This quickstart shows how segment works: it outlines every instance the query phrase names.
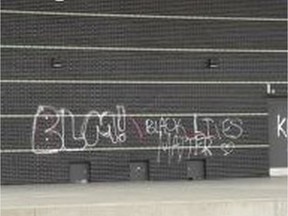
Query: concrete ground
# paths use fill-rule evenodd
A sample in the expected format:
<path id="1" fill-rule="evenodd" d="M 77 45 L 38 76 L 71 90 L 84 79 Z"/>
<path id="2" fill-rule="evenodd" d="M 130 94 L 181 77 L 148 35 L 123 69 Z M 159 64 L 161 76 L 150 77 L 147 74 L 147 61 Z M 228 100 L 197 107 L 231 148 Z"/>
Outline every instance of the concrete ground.
<path id="1" fill-rule="evenodd" d="M 263 178 L 233 179 L 197 181 L 150 182 L 129 182 L 107 183 L 75 184 L 39 185 L 15 186 L 2 186 L 1 215 L 6 216 L 117 216 L 195 216 L 287 216 L 287 178 L 279 177 L 277 178 Z"/>

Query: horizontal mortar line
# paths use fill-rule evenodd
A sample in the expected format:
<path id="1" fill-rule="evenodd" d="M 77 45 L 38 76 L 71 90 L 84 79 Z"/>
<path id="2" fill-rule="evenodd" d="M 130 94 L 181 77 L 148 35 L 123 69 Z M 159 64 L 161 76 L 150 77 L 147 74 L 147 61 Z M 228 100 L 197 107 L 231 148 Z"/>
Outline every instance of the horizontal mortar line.
<path id="1" fill-rule="evenodd" d="M 257 17 L 231 17 L 223 16 L 225 17 L 215 16 L 200 16 L 178 15 L 160 15 L 138 14 L 120 14 L 94 13 L 72 12 L 66 12 L 44 11 L 33 11 L 11 10 L 1 10 L 1 13 L 8 14 L 19 14 L 36 15 L 61 16 L 65 16 L 88 17 L 98 17 L 117 18 L 121 18 L 144 19 L 160 19 L 183 20 L 219 20 L 224 21 L 222 20 L 233 21 L 249 21 L 256 22 L 254 21 L 261 22 L 287 22 L 288 20 L 287 18 L 279 18 Z"/>
<path id="2" fill-rule="evenodd" d="M 240 49 L 218 48 L 155 48 L 133 47 L 103 47 L 75 46 L 63 46 L 37 45 L 1 45 L 1 48 L 18 49 L 35 49 L 56 50 L 80 50 L 101 51 L 123 51 L 144 52 L 214 52 L 235 53 L 288 53 L 288 50 L 284 50 L 262 49 Z"/>
<path id="3" fill-rule="evenodd" d="M 148 84 L 146 85 L 155 84 L 173 84 L 182 85 L 180 84 L 187 85 L 191 84 L 208 85 L 223 84 L 232 85 L 237 84 L 241 85 L 260 84 L 288 84 L 288 81 L 164 81 L 146 80 L 17 80 L 13 79 L 15 80 L 0 80 L 1 83 L 29 83 L 36 84 L 40 83 L 49 84 L 144 84 L 142 85 Z"/>
<path id="4" fill-rule="evenodd" d="M 193 117 L 197 116 L 197 117 L 201 116 L 205 117 L 212 116 L 217 117 L 217 116 L 221 117 L 232 116 L 268 116 L 268 113 L 146 113 L 148 114 L 143 113 L 141 114 L 127 114 L 123 115 L 113 114 L 108 114 L 104 116 L 115 117 L 121 116 L 124 117 L 163 117 L 161 116 L 170 117 Z M 35 118 L 36 116 L 31 114 L 1 114 L 0 117 L 3 118 Z M 39 117 L 44 117 L 42 118 L 50 117 L 54 117 L 57 115 L 46 114 L 48 115 L 43 114 L 45 115 L 37 115 L 38 118 Z M 87 117 L 87 115 L 83 114 L 73 114 L 73 117 Z M 60 115 L 60 114 L 57 116 L 70 117 L 72 116 L 70 115 Z"/>
<path id="5" fill-rule="evenodd" d="M 200 146 L 196 146 L 198 147 L 192 146 L 172 147 L 162 147 L 156 146 L 154 147 L 99 147 L 88 149 L 87 148 L 83 149 L 84 148 L 65 149 L 59 150 L 55 149 L 45 150 L 46 149 L 41 150 L 23 149 L 1 149 L 0 153 L 25 153 L 25 152 L 29 153 L 44 154 L 49 154 L 63 152 L 78 152 L 82 151 L 86 152 L 95 151 L 123 151 L 144 150 L 166 150 L 170 149 L 174 150 L 181 149 L 202 149 L 206 147 Z M 269 144 L 248 144 L 244 145 L 236 145 L 232 148 L 234 149 L 245 148 L 269 148 Z M 223 146 L 209 146 L 209 149 L 223 149 Z"/>

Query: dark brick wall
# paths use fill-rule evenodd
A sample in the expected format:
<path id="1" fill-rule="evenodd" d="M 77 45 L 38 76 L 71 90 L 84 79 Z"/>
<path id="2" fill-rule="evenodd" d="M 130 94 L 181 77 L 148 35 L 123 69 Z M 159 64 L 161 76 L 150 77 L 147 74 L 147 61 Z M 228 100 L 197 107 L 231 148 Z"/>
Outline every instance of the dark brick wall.
<path id="1" fill-rule="evenodd" d="M 1 178 L 2 184 L 61 183 L 69 182 L 69 163 L 88 161 L 91 167 L 90 182 L 129 180 L 129 162 L 134 161 L 145 161 L 149 164 L 149 180 L 187 179 L 187 160 L 197 159 L 205 161 L 206 178 L 267 176 L 269 167 L 269 147 L 237 148 L 230 154 L 224 157 L 222 149 L 213 149 L 213 156 L 196 155 L 177 161 L 177 153 L 169 159 L 169 152 L 161 152 L 161 161 L 157 162 L 158 150 L 127 150 L 62 152 L 55 154 L 35 154 L 30 151 L 33 126 L 33 117 L 39 105 L 49 105 L 58 109 L 67 108 L 77 115 L 85 115 L 91 110 L 116 112 L 116 104 L 124 105 L 127 113 L 139 117 L 127 118 L 127 141 L 121 147 L 158 147 L 157 135 L 140 137 L 133 121 L 137 121 L 143 130 L 147 118 L 156 120 L 166 113 L 179 115 L 175 119 L 181 119 L 186 128 L 193 127 L 193 113 L 262 113 L 262 115 L 232 116 L 211 116 L 218 128 L 222 127 L 221 122 L 228 118 L 240 118 L 243 123 L 243 135 L 235 141 L 235 145 L 268 145 L 268 127 L 266 82 L 287 82 L 287 55 L 284 51 L 287 46 L 287 22 L 279 20 L 220 20 L 206 19 L 130 18 L 64 15 L 21 14 L 15 11 L 1 13 L 2 43 L 1 79 L 6 81 L 1 84 L 1 159 L 2 167 Z M 61 3 L 35 0 L 21 1 L 2 0 L 2 10 L 39 11 L 89 13 L 160 15 L 268 18 L 286 18 L 287 1 L 258 0 L 174 1 L 135 0 L 123 1 L 65 1 Z M 113 47 L 207 49 L 224 49 L 215 51 L 125 51 L 72 49 L 68 51 L 65 47 Z M 287 97 L 287 84 L 273 84 L 272 88 L 276 89 L 275 97 Z M 98 83 L 56 83 L 52 81 L 119 81 L 119 83 L 102 84 Z M 177 82 L 229 81 L 230 84 L 177 83 Z M 96 147 L 120 147 L 103 139 Z M 215 68 L 207 68 L 209 59 L 216 59 L 220 65 Z M 83 117 L 75 117 L 76 131 L 80 130 Z M 53 48 L 31 49 L 35 46 L 64 46 L 61 48 Z M 62 64 L 59 69 L 51 66 L 53 60 Z M 12 48 L 11 45 L 26 45 L 26 48 Z M 148 83 L 124 83 L 120 81 L 139 81 Z M 36 80 L 40 83 L 23 82 L 24 80 Z M 7 152 L 7 150 L 25 150 L 21 152 Z M 226 140 L 218 140 L 214 143 L 219 145 Z M 188 156 L 189 150 L 185 149 L 182 154 Z M 225 49 L 235 49 L 239 52 L 230 52 Z M 22 84 L 11 80 L 22 80 Z M 159 116 L 149 117 L 152 113 Z M 192 114 L 187 116 L 181 114 Z"/>

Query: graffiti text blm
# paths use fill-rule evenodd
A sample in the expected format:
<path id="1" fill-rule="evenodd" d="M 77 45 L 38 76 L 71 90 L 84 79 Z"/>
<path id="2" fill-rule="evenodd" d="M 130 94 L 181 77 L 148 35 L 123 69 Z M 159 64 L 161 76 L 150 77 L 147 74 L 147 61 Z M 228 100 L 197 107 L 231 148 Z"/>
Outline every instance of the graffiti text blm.
<path id="1" fill-rule="evenodd" d="M 126 141 L 126 121 L 125 108 L 122 106 L 116 106 L 116 113 L 108 112 L 108 111 L 100 113 L 94 109 L 87 114 L 86 114 L 79 130 L 75 129 L 75 117 L 71 111 L 64 108 L 58 109 L 58 110 L 51 106 L 39 106 L 36 114 L 34 118 L 32 137 L 32 147 L 35 153 L 52 153 L 69 149 L 84 149 L 94 147 L 99 143 L 101 138 L 105 138 L 114 144 L 119 144 Z M 76 134 L 77 130 L 78 134 Z"/>
<path id="2" fill-rule="evenodd" d="M 36 153 L 42 153 L 46 154 L 66 151 L 97 150 L 97 147 L 126 144 L 121 147 L 124 150 L 131 146 L 133 142 L 145 144 L 145 148 L 150 148 L 158 150 L 158 162 L 162 153 L 167 153 L 169 162 L 174 157 L 179 161 L 183 158 L 188 158 L 199 155 L 212 156 L 212 149 L 220 149 L 224 156 L 231 154 L 235 147 L 235 141 L 243 135 L 242 120 L 238 118 L 209 118 L 195 114 L 191 117 L 177 118 L 171 118 L 164 115 L 158 117 L 146 118 L 144 114 L 136 120 L 126 113 L 125 107 L 121 105 L 117 105 L 114 112 L 108 111 L 100 112 L 93 110 L 84 115 L 75 115 L 69 110 L 65 108 L 57 109 L 51 106 L 42 106 L 41 104 L 38 108 L 34 118 L 32 137 L 32 150 Z M 128 144 L 128 138 L 132 140 Z"/>

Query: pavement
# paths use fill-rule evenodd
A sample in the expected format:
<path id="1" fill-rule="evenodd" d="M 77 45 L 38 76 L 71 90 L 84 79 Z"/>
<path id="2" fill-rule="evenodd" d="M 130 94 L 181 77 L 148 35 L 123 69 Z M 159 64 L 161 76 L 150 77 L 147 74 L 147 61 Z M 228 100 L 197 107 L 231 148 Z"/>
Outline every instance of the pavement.
<path id="1" fill-rule="evenodd" d="M 216 216 L 287 216 L 287 177 L 275 177 L 273 178 L 254 178 L 232 179 L 210 180 L 196 181 L 136 182 L 100 183 L 78 184 L 47 184 L 12 186 L 1 186 L 1 216 L 125 216 Z"/>

